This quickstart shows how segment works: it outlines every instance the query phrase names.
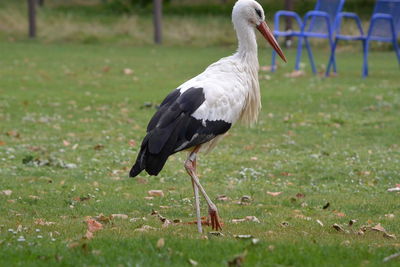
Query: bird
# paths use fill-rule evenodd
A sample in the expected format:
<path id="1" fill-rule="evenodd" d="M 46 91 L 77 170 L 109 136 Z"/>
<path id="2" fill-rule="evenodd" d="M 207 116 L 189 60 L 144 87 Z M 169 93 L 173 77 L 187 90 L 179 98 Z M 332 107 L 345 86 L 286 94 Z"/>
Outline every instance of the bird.
<path id="1" fill-rule="evenodd" d="M 230 128 L 236 123 L 240 122 L 249 126 L 256 122 L 261 108 L 260 89 L 258 77 L 259 68 L 257 43 L 255 30 L 257 29 L 282 59 L 286 62 L 286 57 L 265 21 L 265 14 L 261 5 L 256 0 L 238 0 L 234 5 L 232 11 L 232 21 L 238 40 L 238 49 L 233 55 L 225 57 L 210 65 L 200 74 L 183 83 L 166 96 L 148 124 L 146 134 L 142 142 L 135 162 L 129 173 L 129 177 L 136 177 L 144 170 L 150 175 L 157 176 L 163 168 L 169 156 L 181 151 L 188 151 L 188 156 L 184 163 L 185 168 L 191 179 L 194 195 L 198 232 L 202 233 L 199 192 L 203 195 L 208 206 L 208 224 L 217 231 L 222 229 L 217 207 L 212 201 L 200 183 L 197 173 L 197 154 L 201 152 L 209 153 L 215 147 Z"/>

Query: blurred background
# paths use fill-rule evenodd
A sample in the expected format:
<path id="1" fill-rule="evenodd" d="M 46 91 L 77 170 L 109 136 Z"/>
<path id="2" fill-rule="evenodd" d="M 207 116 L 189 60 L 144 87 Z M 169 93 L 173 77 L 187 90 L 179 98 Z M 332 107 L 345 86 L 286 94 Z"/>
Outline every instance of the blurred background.
<path id="1" fill-rule="evenodd" d="M 36 14 L 37 30 L 37 39 L 43 42 L 52 43 L 60 42 L 97 43 L 110 43 L 126 45 L 144 45 L 153 43 L 153 0 L 37 0 Z M 235 0 L 164 0 L 163 5 L 163 45 L 182 45 L 205 46 L 213 45 L 222 46 L 231 46 L 236 44 L 236 38 L 233 31 L 230 19 L 231 10 Z M 0 41 L 14 41 L 27 39 L 28 31 L 27 0 L 0 1 Z M 266 12 L 267 18 L 272 27 L 273 16 L 275 12 L 289 6 L 301 15 L 309 10 L 313 10 L 316 0 L 259 0 Z M 345 11 L 356 12 L 368 25 L 368 20 L 373 10 L 375 0 L 347 0 L 345 6 Z M 326 41 L 312 40 L 327 45 Z M 352 31 L 351 27 L 347 30 Z"/>

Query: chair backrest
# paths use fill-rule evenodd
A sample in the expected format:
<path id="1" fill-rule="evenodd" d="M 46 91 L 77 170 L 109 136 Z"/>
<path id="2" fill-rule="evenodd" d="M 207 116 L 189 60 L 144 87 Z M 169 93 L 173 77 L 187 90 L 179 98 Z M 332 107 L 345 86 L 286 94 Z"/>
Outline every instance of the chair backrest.
<path id="1" fill-rule="evenodd" d="M 330 19 L 331 29 L 333 33 L 336 28 L 336 19 L 338 14 L 342 11 L 344 4 L 345 0 L 318 0 L 315 6 L 315 11 L 321 11 L 326 12 L 330 17 Z M 319 17 L 313 17 L 310 22 L 308 29 L 309 32 L 320 33 L 327 33 L 326 22 L 325 18 Z"/>
<path id="2" fill-rule="evenodd" d="M 373 15 L 378 14 L 387 14 L 392 16 L 394 22 L 395 30 L 400 35 L 400 0 L 377 0 L 374 10 Z M 374 23 L 374 27 L 372 29 L 371 36 L 378 38 L 380 37 L 385 38 L 392 38 L 392 33 L 391 28 L 389 22 L 386 20 L 378 20 Z"/>

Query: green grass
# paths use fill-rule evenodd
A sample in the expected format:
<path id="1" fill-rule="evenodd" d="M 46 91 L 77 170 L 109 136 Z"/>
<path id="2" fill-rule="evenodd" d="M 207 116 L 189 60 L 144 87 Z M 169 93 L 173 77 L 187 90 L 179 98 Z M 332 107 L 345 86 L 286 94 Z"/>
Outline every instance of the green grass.
<path id="1" fill-rule="evenodd" d="M 400 96 L 399 71 L 393 52 L 375 52 L 370 55 L 371 77 L 361 80 L 361 53 L 344 52 L 338 55 L 339 75 L 330 79 L 310 75 L 309 65 L 305 65 L 306 76 L 286 79 L 285 74 L 292 70 L 295 51 L 286 51 L 290 63 L 280 67 L 276 74 L 260 72 L 263 108 L 258 124 L 251 129 L 237 125 L 211 154 L 199 156 L 199 169 L 203 185 L 213 199 L 220 194 L 226 194 L 231 200 L 217 203 L 224 225 L 222 237 L 200 238 L 194 225 L 180 224 L 162 228 L 160 220 L 150 214 L 153 208 L 169 219 L 194 220 L 191 183 L 182 165 L 186 155 L 182 153 L 171 156 L 159 177 L 140 176 L 139 180 L 126 178 L 128 171 L 135 158 L 148 121 L 156 109 L 143 106 L 146 101 L 157 105 L 168 92 L 199 72 L 212 62 L 231 53 L 235 48 L 139 47 L 40 44 L 33 42 L 0 43 L 0 191 L 13 190 L 10 196 L 0 193 L 0 261 L 3 266 L 43 266 L 47 265 L 80 266 L 187 266 L 189 258 L 199 262 L 199 266 L 222 266 L 244 252 L 244 266 L 381 266 L 383 258 L 400 250 L 399 239 L 385 239 L 382 233 L 367 231 L 363 236 L 355 234 L 362 225 L 381 223 L 388 233 L 400 236 L 399 194 L 385 191 L 400 182 Z M 126 214 L 131 218 L 143 218 L 133 222 L 122 219 L 114 219 L 97 232 L 92 240 L 83 240 L 86 230 L 85 218 L 100 215 Z M 153 189 L 164 190 L 165 197 L 146 201 L 147 191 Z M 255 215 L 262 223 L 248 222 L 233 224 L 230 220 Z M 50 166 L 35 166 L 24 164 L 30 157 L 41 162 L 51 159 Z M 256 244 L 233 237 L 239 234 L 249 234 L 261 240 Z M 259 57 L 263 66 L 269 60 L 270 50 L 262 46 Z M 327 50 L 318 50 L 315 55 L 319 63 L 326 61 Z M 250 205 L 236 204 L 244 194 L 252 197 Z M 158 230 L 141 233 L 134 230 L 148 224 Z M 344 226 L 348 233 L 338 232 L 331 227 L 335 222 Z M 38 218 L 56 224 L 47 226 L 34 224 Z M 158 238 L 165 238 L 165 247 L 156 248 Z M 398 258 L 388 262 L 384 266 L 399 266 Z M 123 68 L 133 69 L 133 75 L 123 75 Z M 346 226 L 350 219 L 358 220 L 353 227 Z M 284 193 L 274 198 L 267 191 Z M 66 164 L 76 164 L 77 168 L 65 168 Z M 326 209 L 321 209 L 328 201 L 331 205 Z M 297 193 L 305 194 L 304 198 L 295 197 Z M 134 139 L 136 146 L 130 146 L 129 141 Z M 202 200 L 204 216 L 207 210 Z M 21 235 L 26 241 L 17 241 Z"/>

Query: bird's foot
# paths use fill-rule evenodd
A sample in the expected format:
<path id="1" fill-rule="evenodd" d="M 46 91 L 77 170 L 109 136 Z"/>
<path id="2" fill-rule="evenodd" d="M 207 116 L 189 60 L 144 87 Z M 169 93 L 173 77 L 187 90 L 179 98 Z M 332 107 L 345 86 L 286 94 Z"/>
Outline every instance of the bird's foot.
<path id="1" fill-rule="evenodd" d="M 214 208 L 209 207 L 209 214 L 211 222 L 211 225 L 212 229 L 217 231 L 222 230 L 221 223 L 220 224 L 219 219 L 218 212 L 215 206 Z"/>

